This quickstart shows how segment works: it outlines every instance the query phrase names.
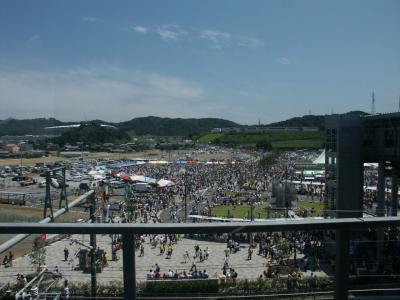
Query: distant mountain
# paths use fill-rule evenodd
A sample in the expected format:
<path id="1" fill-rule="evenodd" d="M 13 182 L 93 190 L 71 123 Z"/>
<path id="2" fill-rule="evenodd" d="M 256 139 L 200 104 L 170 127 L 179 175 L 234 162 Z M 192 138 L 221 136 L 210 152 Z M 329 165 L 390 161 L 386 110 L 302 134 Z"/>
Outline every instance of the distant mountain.
<path id="1" fill-rule="evenodd" d="M 66 143 L 70 143 L 74 145 L 80 142 L 89 145 L 104 143 L 127 142 L 130 138 L 127 133 L 122 131 L 117 128 L 109 127 L 103 127 L 93 122 L 90 124 L 83 124 L 78 127 L 69 129 L 62 132 L 61 136 L 55 138 L 53 141 L 63 147 Z"/>
<path id="2" fill-rule="evenodd" d="M 227 120 L 212 118 L 192 119 L 170 118 L 163 118 L 150 116 L 148 117 L 134 118 L 133 120 L 117 123 L 106 122 L 101 120 L 88 121 L 83 123 L 114 125 L 122 131 L 137 135 L 143 135 L 145 134 L 163 136 L 190 136 L 199 135 L 207 133 L 212 129 L 218 127 L 232 127 L 241 126 L 236 123 Z M 78 122 L 63 122 L 53 118 L 38 118 L 36 119 L 28 119 L 22 120 L 12 119 L 0 120 L 0 136 L 9 135 L 26 135 L 30 134 L 35 135 L 50 133 L 44 129 L 46 127 L 68 125 L 80 123 Z"/>
<path id="3" fill-rule="evenodd" d="M 204 134 L 210 132 L 210 130 L 214 128 L 235 127 L 240 125 L 231 121 L 221 119 L 213 118 L 190 119 L 174 118 L 164 118 L 149 116 L 150 117 L 136 118 L 129 121 L 120 123 L 115 125 L 122 130 L 134 133 L 138 135 L 142 135 L 147 134 L 159 136 L 192 136 Z"/>
<path id="4" fill-rule="evenodd" d="M 188 119 L 178 118 L 165 118 L 150 116 L 135 118 L 129 121 L 115 123 L 98 120 L 89 121 L 82 123 L 102 124 L 106 124 L 115 126 L 124 132 L 134 135 L 144 135 L 146 134 L 158 136 L 196 136 L 208 133 L 214 128 L 239 127 L 243 126 L 228 120 L 213 118 Z M 4 120 L 0 120 L 0 136 L 9 135 L 26 135 L 30 134 L 35 135 L 50 133 L 44 129 L 46 127 L 68 125 L 80 123 L 81 122 L 63 122 L 53 118 L 45 118 L 27 119 L 19 120 L 11 118 Z M 284 121 L 272 123 L 264 126 L 308 126 L 317 127 L 322 130 L 324 127 L 324 121 L 325 115 L 304 115 L 306 116 L 292 118 Z M 367 115 L 367 113 L 360 111 L 352 111 L 347 114 Z"/>
<path id="5" fill-rule="evenodd" d="M 317 127 L 321 130 L 323 130 L 325 126 L 325 119 L 326 115 L 307 115 L 300 117 L 296 117 L 283 121 L 272 123 L 265 126 L 273 126 L 294 127 Z M 367 113 L 360 111 L 351 111 L 345 114 L 356 115 L 367 115 Z"/>
<path id="6" fill-rule="evenodd" d="M 66 125 L 74 123 L 70 122 L 63 122 L 53 118 L 47 118 L 25 119 L 19 120 L 11 118 L 4 120 L 0 120 L 0 136 L 7 135 L 34 135 L 45 134 L 45 127 Z"/>

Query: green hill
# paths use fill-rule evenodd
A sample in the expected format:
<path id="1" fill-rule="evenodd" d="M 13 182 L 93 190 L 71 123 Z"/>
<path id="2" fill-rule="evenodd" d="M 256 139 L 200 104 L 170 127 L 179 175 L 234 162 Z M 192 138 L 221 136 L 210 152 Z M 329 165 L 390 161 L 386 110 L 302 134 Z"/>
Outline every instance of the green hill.
<path id="1" fill-rule="evenodd" d="M 224 127 L 241 126 L 233 122 L 226 120 L 214 118 L 191 119 L 173 118 L 163 118 L 150 116 L 148 117 L 135 118 L 129 121 L 117 123 L 106 122 L 101 120 L 95 120 L 84 123 L 91 124 L 106 124 L 115 126 L 125 132 L 136 135 L 144 135 L 146 134 L 158 136 L 195 136 L 205 134 L 215 127 Z M 30 119 L 20 120 L 14 119 L 0 120 L 0 136 L 9 135 L 26 135 L 30 134 L 35 135 L 48 134 L 52 132 L 44 130 L 45 127 L 68 125 L 80 123 L 81 122 L 63 122 L 53 118 L 38 118 L 36 119 Z"/>
<path id="2" fill-rule="evenodd" d="M 287 120 L 273 123 L 264 126 L 269 126 L 296 127 L 317 127 L 321 130 L 323 130 L 325 125 L 324 125 L 326 115 L 303 115 L 305 116 L 291 118 Z M 356 115 L 367 115 L 367 113 L 360 111 L 351 111 L 345 114 Z"/>
<path id="3" fill-rule="evenodd" d="M 62 146 L 68 143 L 75 144 L 79 142 L 84 143 L 90 145 L 102 143 L 126 142 L 130 138 L 128 134 L 116 128 L 102 127 L 97 124 L 94 123 L 90 124 L 83 124 L 79 127 L 69 129 L 65 131 L 58 137 L 53 141 Z"/>
<path id="4" fill-rule="evenodd" d="M 242 146 L 254 148 L 260 143 L 267 142 L 271 144 L 272 148 L 286 149 L 301 148 L 321 148 L 323 144 L 324 140 L 323 132 L 321 131 L 314 132 L 300 131 L 278 131 L 276 132 L 252 133 L 237 133 L 215 134 L 209 134 L 201 137 L 198 141 L 209 143 L 236 147 L 238 146 Z"/>
<path id="5" fill-rule="evenodd" d="M 45 134 L 45 127 L 58 126 L 72 124 L 71 122 L 63 122 L 53 118 L 47 118 L 25 119 L 19 120 L 11 118 L 4 120 L 0 120 L 0 136 L 9 135 L 13 136 L 22 135 L 36 135 Z"/>
<path id="6" fill-rule="evenodd" d="M 212 129 L 218 127 L 224 127 L 241 126 L 236 123 L 227 120 L 212 118 L 191 119 L 173 118 L 164 118 L 149 116 L 150 117 L 136 118 L 129 121 L 116 124 L 117 127 L 124 131 L 128 131 L 137 135 L 143 135 L 147 134 L 159 136 L 195 136 L 208 133 Z"/>

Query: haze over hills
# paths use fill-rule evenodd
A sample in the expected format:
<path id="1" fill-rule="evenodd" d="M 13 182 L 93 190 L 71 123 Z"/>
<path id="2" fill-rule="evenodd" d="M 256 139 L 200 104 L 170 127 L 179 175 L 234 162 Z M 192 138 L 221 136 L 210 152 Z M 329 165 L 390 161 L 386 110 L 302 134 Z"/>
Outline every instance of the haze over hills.
<path id="1" fill-rule="evenodd" d="M 99 120 L 93 120 L 84 123 L 106 124 L 115 126 L 124 132 L 134 135 L 142 135 L 146 134 L 158 136 L 196 136 L 208 133 L 211 129 L 216 128 L 233 127 L 244 126 L 228 120 L 213 118 L 201 118 L 197 119 L 191 118 L 164 118 L 152 116 L 144 117 L 134 118 L 129 121 L 115 123 Z M 0 136 L 9 135 L 37 135 L 49 133 L 44 127 L 68 125 L 75 124 L 78 122 L 66 122 L 60 121 L 54 118 L 46 118 L 24 119 L 21 120 L 10 118 L 5 120 L 0 120 Z M 263 125 L 264 126 L 307 126 L 318 127 L 321 131 L 324 127 L 324 115 L 304 115 L 306 116 L 292 118 L 284 121 Z M 353 114 L 364 115 L 367 113 L 360 111 L 352 111 L 347 114 Z"/>
<path id="2" fill-rule="evenodd" d="M 132 135 L 142 135 L 147 134 L 161 136 L 187 136 L 204 134 L 217 127 L 232 127 L 241 125 L 228 120 L 213 118 L 190 119 L 174 118 L 163 118 L 151 116 L 147 117 L 135 118 L 129 121 L 115 123 L 98 120 L 89 121 L 84 123 L 106 124 L 115 126 L 121 130 Z M 32 135 L 49 134 L 45 127 L 68 125 L 80 123 L 78 122 L 63 122 L 53 118 L 40 118 L 19 120 L 10 118 L 5 120 L 0 120 L 0 136 L 9 135 Z"/>
<path id="3" fill-rule="evenodd" d="M 321 130 L 323 130 L 324 126 L 324 119 L 326 115 L 303 115 L 305 116 L 291 118 L 287 120 L 278 122 L 271 123 L 264 126 L 274 126 L 295 127 L 317 127 Z M 357 115 L 366 115 L 368 114 L 362 111 L 351 111 L 346 113 L 346 114 Z"/>

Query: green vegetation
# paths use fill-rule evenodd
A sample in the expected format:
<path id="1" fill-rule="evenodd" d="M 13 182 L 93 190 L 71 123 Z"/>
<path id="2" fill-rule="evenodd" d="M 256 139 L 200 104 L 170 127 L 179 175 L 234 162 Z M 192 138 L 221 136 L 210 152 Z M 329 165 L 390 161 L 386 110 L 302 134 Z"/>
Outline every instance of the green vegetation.
<path id="1" fill-rule="evenodd" d="M 197 139 L 202 142 L 232 146 L 242 146 L 267 150 L 274 149 L 314 148 L 319 148 L 323 145 L 324 137 L 322 131 L 314 132 L 306 132 L 308 131 L 301 132 L 288 131 L 284 132 L 276 132 L 254 133 L 229 133 L 207 134 Z"/>
<path id="2" fill-rule="evenodd" d="M 209 135 L 207 134 L 214 128 L 239 127 L 240 125 L 228 120 L 213 118 L 192 119 L 170 118 L 163 118 L 150 116 L 148 117 L 134 118 L 133 120 L 117 123 L 112 123 L 99 120 L 95 120 L 89 121 L 89 123 L 114 125 L 124 132 L 134 135 L 146 135 L 146 134 L 158 136 L 192 136 L 207 135 L 199 138 L 200 142 L 212 142 L 217 138 L 221 137 L 213 134 Z M 0 120 L 0 136 L 7 135 L 25 135 L 30 134 L 35 135 L 39 134 L 52 133 L 49 131 L 45 131 L 45 127 L 68 125 L 77 123 L 75 122 L 63 122 L 53 118 L 45 118 L 27 119 L 19 120 L 10 118 L 5 120 Z M 317 127 L 321 130 L 324 130 L 325 115 L 305 115 L 307 116 L 293 118 L 283 121 L 269 124 L 266 126 L 308 126 Z M 233 141 L 228 138 L 223 138 L 231 134 L 222 134 L 221 143 L 236 145 L 251 144 L 254 146 L 259 140 L 254 137 L 253 141 L 248 141 L 246 137 L 242 140 L 238 140 L 238 137 L 233 138 Z M 267 139 L 271 142 L 282 140 L 302 140 L 308 138 L 292 136 L 288 139 Z M 365 115 L 366 113 L 359 111 L 352 111 L 347 114 L 360 115 Z M 297 134 L 300 132 L 292 132 L 292 134 Z"/>
<path id="3" fill-rule="evenodd" d="M 240 126 L 233 122 L 227 120 L 212 118 L 191 119 L 173 118 L 164 118 L 149 116 L 150 117 L 136 118 L 126 122 L 115 124 L 118 128 L 124 131 L 130 130 L 135 132 L 136 135 L 143 135 L 148 134 L 158 136 L 196 136 L 205 134 L 209 132 L 214 128 L 229 127 Z"/>
<path id="4" fill-rule="evenodd" d="M 42 240 L 38 237 L 36 237 L 33 243 L 32 250 L 28 255 L 30 259 L 31 264 L 39 269 L 40 269 L 41 266 L 45 264 L 46 254 L 45 241 Z"/>
<path id="5" fill-rule="evenodd" d="M 227 218 L 227 217 L 236 218 L 249 218 L 251 213 L 251 206 L 246 204 L 247 205 L 234 206 L 230 205 L 226 205 L 216 206 L 211 209 L 212 216 Z M 263 219 L 272 218 L 277 218 L 284 217 L 284 212 L 275 211 L 271 210 L 268 216 L 267 211 L 268 205 L 255 205 L 253 214 L 255 218 L 265 218 Z"/>
<path id="6" fill-rule="evenodd" d="M 0 136 L 7 135 L 17 135 L 40 134 L 45 134 L 45 127 L 65 125 L 72 124 L 68 122 L 62 122 L 53 118 L 45 119 L 47 118 L 27 119 L 19 120 L 10 118 L 10 119 L 0 121 Z"/>
<path id="7" fill-rule="evenodd" d="M 307 115 L 300 117 L 296 117 L 283 121 L 272 123 L 267 126 L 274 126 L 295 127 L 317 127 L 321 130 L 323 130 L 325 126 L 325 115 Z M 346 114 L 353 115 L 366 115 L 366 113 L 361 111 L 351 111 Z"/>
<path id="8" fill-rule="evenodd" d="M 3 222 L 8 222 L 12 223 L 17 222 L 38 222 L 43 219 L 43 209 L 27 207 L 28 206 L 21 206 L 4 204 L 0 204 L 0 219 Z M 88 219 L 88 213 L 76 211 L 69 211 L 69 212 L 60 216 L 53 221 L 59 223 L 68 223 L 76 221 L 78 219 Z"/>
<path id="9" fill-rule="evenodd" d="M 226 120 L 214 118 L 189 119 L 175 118 L 163 118 L 150 116 L 148 117 L 134 118 L 133 120 L 117 123 L 112 123 L 99 120 L 88 121 L 88 124 L 103 124 L 114 125 L 123 132 L 131 135 L 145 135 L 147 134 L 157 136 L 196 136 L 205 134 L 209 132 L 214 128 L 234 127 L 241 126 L 233 122 Z M 43 118 L 32 119 L 18 120 L 14 119 L 0 120 L 0 136 L 5 135 L 48 134 L 52 131 L 46 131 L 44 127 L 58 126 L 76 124 L 76 122 L 64 122 L 51 118 L 47 119 Z"/>
<path id="10" fill-rule="evenodd" d="M 279 157 L 280 156 L 280 152 L 275 150 L 275 151 L 269 153 L 260 160 L 260 165 L 264 168 L 268 168 L 272 166 Z"/>
<path id="11" fill-rule="evenodd" d="M 199 142 L 206 143 L 212 143 L 217 139 L 223 136 L 225 134 L 221 133 L 210 133 L 199 137 L 198 140 Z"/>
<path id="12" fill-rule="evenodd" d="M 83 143 L 90 146 L 94 144 L 101 143 L 106 143 L 123 142 L 129 140 L 129 136 L 125 133 L 118 129 L 106 127 L 101 127 L 100 125 L 92 124 L 82 124 L 80 127 L 68 129 L 67 131 L 63 132 L 60 137 L 55 138 L 55 142 L 61 146 L 65 145 L 67 143 L 75 144 L 78 143 Z"/>
<path id="13" fill-rule="evenodd" d="M 272 148 L 277 149 L 281 149 L 300 148 L 321 148 L 323 145 L 323 140 L 317 139 L 314 140 L 310 139 L 307 139 L 303 140 L 294 140 L 278 141 L 272 142 Z"/>
<path id="14" fill-rule="evenodd" d="M 217 279 L 210 279 L 206 280 L 167 280 L 147 281 L 143 288 L 143 294 L 156 294 L 160 293 L 165 294 L 173 294 L 175 295 L 180 293 L 192 295 L 194 294 L 207 292 L 208 293 L 213 293 L 217 294 L 219 290 L 219 284 Z"/>
<path id="15" fill-rule="evenodd" d="M 243 279 L 219 281 L 216 279 L 186 280 L 154 280 L 142 281 L 138 283 L 138 296 L 157 297 L 162 297 L 169 296 L 190 298 L 196 296 L 204 296 L 211 299 L 236 295 L 242 296 L 244 295 L 248 296 L 252 295 L 284 293 L 289 295 L 283 299 L 308 299 L 311 297 L 303 296 L 290 296 L 290 293 L 308 292 L 315 291 L 332 291 L 334 284 L 333 278 L 329 277 L 315 277 L 303 276 L 300 278 L 288 278 L 284 276 L 280 278 L 259 279 L 255 280 Z M 123 297 L 123 286 L 121 281 L 112 281 L 105 283 L 98 283 L 97 288 L 97 295 L 105 297 Z M 71 298 L 78 298 L 90 292 L 90 283 L 86 282 L 70 282 L 69 287 Z M 16 292 L 22 288 L 14 284 L 10 286 L 10 290 Z M 59 293 L 60 287 L 56 285 L 51 288 L 50 292 L 54 292 Z M 350 278 L 351 283 L 354 284 L 354 278 Z M 390 282 L 398 282 L 398 277 L 397 279 Z M 287 274 L 287 270 L 281 274 Z M 355 278 L 360 280 L 360 277 Z"/>
<path id="16" fill-rule="evenodd" d="M 307 210 L 307 215 L 308 217 L 312 217 L 323 216 L 324 204 L 319 202 L 310 202 L 302 201 L 298 203 L 298 206 L 300 210 L 301 211 L 297 212 L 298 214 L 302 215 L 303 211 L 306 210 Z"/>

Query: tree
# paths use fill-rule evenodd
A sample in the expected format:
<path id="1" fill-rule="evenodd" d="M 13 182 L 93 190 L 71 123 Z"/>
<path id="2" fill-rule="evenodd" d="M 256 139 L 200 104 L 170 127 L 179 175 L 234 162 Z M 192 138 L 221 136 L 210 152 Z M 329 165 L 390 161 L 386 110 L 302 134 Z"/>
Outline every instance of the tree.
<path id="1" fill-rule="evenodd" d="M 45 241 L 42 240 L 38 237 L 36 237 L 33 242 L 33 245 L 32 250 L 28 255 L 30 259 L 30 261 L 33 266 L 37 266 L 39 270 L 41 266 L 45 264 L 46 254 Z"/>
<path id="2" fill-rule="evenodd" d="M 266 140 L 261 140 L 256 143 L 256 147 L 257 149 L 261 149 L 265 151 L 270 151 L 272 148 L 272 146 L 270 142 Z"/>
<path id="3" fill-rule="evenodd" d="M 274 151 L 270 153 L 269 153 L 260 160 L 260 163 L 261 167 L 266 168 L 270 168 L 276 161 L 279 157 L 280 156 L 280 152 L 278 151 Z"/>

